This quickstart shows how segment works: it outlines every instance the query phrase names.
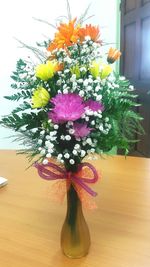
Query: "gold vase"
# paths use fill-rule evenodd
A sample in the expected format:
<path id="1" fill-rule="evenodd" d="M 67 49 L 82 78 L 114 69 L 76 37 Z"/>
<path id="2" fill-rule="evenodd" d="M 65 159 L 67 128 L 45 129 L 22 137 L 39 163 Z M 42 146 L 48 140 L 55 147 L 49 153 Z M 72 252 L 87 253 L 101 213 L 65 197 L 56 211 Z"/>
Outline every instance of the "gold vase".
<path id="1" fill-rule="evenodd" d="M 77 193 L 72 185 L 71 185 L 69 191 L 68 189 L 67 198 L 67 212 L 65 221 L 62 228 L 61 235 L 61 247 L 63 252 L 67 257 L 74 258 L 80 258 L 84 256 L 89 253 L 88 252 L 90 247 L 90 235 L 88 227 L 84 218 L 84 216 L 82 210 L 82 205 Z"/>

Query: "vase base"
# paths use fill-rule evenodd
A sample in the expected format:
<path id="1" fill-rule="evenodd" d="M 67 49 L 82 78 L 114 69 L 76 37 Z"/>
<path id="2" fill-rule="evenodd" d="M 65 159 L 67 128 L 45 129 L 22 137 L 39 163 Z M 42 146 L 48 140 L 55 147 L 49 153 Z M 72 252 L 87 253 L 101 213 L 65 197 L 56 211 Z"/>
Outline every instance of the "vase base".
<path id="1" fill-rule="evenodd" d="M 79 255 L 71 255 L 66 253 L 62 251 L 63 255 L 67 257 L 67 258 L 74 259 L 79 259 L 84 257 L 88 255 L 89 251 L 86 252 L 86 253 Z"/>

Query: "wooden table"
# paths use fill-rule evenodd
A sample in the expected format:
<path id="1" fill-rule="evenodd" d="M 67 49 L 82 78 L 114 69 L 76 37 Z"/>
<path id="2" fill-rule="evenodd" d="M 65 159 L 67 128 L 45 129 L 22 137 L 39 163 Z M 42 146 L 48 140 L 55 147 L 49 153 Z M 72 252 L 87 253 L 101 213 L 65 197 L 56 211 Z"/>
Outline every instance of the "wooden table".
<path id="1" fill-rule="evenodd" d="M 0 151 L 0 176 L 6 177 L 9 181 L 8 185 L 0 189 L 0 267 L 7 267 L 90 267 L 150 267 L 150 159 L 129 157 L 126 159 L 121 156 L 110 157 L 106 159 L 98 160 L 91 162 L 101 170 L 103 177 L 95 188 L 99 194 L 97 198 L 98 210 L 85 212 L 85 216 L 91 232 L 92 244 L 89 255 L 81 259 L 72 260 L 65 257 L 61 252 L 59 242 L 61 228 L 65 217 L 66 203 L 61 206 L 51 201 L 49 197 L 50 183 L 39 178 L 35 169 L 31 168 L 25 172 L 28 163 L 24 156 L 16 156 L 14 151 Z"/>

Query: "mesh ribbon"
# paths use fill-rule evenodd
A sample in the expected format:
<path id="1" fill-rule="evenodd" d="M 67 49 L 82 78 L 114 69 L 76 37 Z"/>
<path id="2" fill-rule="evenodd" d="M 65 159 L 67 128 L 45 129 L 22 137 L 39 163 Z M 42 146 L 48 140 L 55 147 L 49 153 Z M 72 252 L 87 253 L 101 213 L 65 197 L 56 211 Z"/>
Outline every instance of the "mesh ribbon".
<path id="1" fill-rule="evenodd" d="M 46 180 L 58 180 L 57 182 L 53 184 L 52 189 L 52 194 L 54 199 L 60 202 L 62 202 L 66 193 L 69 189 L 71 184 L 73 185 L 79 197 L 82 202 L 83 206 L 89 209 L 93 209 L 97 207 L 94 200 L 92 199 L 98 194 L 90 188 L 88 184 L 92 184 L 96 183 L 99 177 L 99 175 L 93 165 L 87 162 L 79 164 L 77 171 L 78 172 L 70 172 L 66 171 L 64 167 L 61 167 L 56 164 L 52 162 L 48 162 L 46 165 L 40 164 L 36 162 L 34 165 L 37 169 L 40 176 L 42 178 Z"/>

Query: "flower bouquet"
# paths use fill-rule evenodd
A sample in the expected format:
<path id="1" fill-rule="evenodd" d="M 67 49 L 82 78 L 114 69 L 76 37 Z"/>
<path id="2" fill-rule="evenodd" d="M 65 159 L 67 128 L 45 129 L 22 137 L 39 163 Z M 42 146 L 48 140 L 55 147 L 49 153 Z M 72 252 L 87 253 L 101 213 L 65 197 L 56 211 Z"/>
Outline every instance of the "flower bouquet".
<path id="1" fill-rule="evenodd" d="M 82 210 L 83 205 L 90 208 L 94 207 L 94 203 L 92 199 L 96 196 L 96 192 L 92 189 L 91 185 L 97 182 L 99 175 L 93 165 L 82 160 L 88 155 L 101 154 L 109 152 L 114 146 L 123 150 L 127 155 L 130 145 L 135 141 L 135 133 L 142 131 L 140 124 L 141 117 L 132 109 L 137 106 L 135 99 L 134 89 L 126 79 L 114 71 L 112 65 L 119 58 L 121 54 L 116 48 L 110 48 L 106 54 L 102 53 L 102 47 L 104 43 L 101 39 L 100 30 L 98 26 L 94 26 L 90 24 L 85 25 L 83 17 L 73 19 L 69 16 L 68 21 L 60 22 L 56 27 L 55 35 L 51 41 L 48 40 L 41 44 L 38 44 L 37 48 L 26 46 L 32 50 L 39 60 L 38 64 L 34 65 L 32 61 L 20 59 L 17 63 L 16 70 L 11 77 L 14 81 L 11 85 L 15 92 L 12 96 L 5 96 L 6 99 L 19 102 L 18 107 L 13 110 L 10 115 L 4 116 L 1 120 L 1 124 L 14 130 L 18 133 L 17 138 L 27 148 L 19 152 L 28 154 L 29 159 L 33 160 L 33 166 L 36 167 L 40 177 L 46 180 L 56 180 L 55 189 L 57 193 L 63 195 L 66 191 L 68 207 L 66 217 L 61 234 L 61 246 L 65 255 L 74 258 L 81 257 L 87 254 L 90 246 L 90 237 L 88 227 L 85 221 Z"/>

